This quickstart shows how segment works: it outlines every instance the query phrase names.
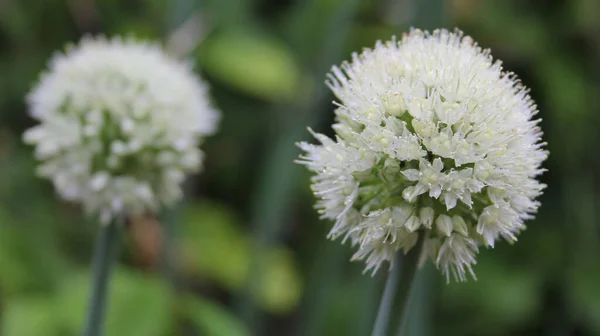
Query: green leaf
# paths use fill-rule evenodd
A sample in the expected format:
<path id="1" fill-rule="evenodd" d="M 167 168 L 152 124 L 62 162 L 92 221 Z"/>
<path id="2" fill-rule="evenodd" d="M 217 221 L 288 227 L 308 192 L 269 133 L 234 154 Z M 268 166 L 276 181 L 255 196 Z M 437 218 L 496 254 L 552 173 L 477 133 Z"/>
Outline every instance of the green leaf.
<path id="1" fill-rule="evenodd" d="M 106 336 L 161 336 L 169 334 L 168 329 L 173 325 L 172 321 L 173 315 L 169 309 L 169 291 L 161 280 L 153 277 L 148 274 L 139 273 L 120 268 L 114 273 L 109 286 L 109 295 L 105 328 Z M 89 273 L 77 273 L 67 278 L 57 298 L 60 318 L 68 330 L 75 333 L 81 330 L 87 309 L 90 283 Z"/>
<path id="2" fill-rule="evenodd" d="M 225 288 L 234 291 L 240 290 L 248 276 L 251 259 L 251 240 L 233 214 L 232 210 L 215 203 L 204 201 L 193 205 L 184 210 L 181 225 L 181 245 L 187 271 L 209 278 Z M 258 286 L 252 292 L 262 308 L 273 313 L 284 313 L 294 308 L 298 303 L 302 290 L 302 285 L 292 253 L 288 248 L 279 247 L 266 250 L 263 255 L 265 268 L 258 281 Z"/>
<path id="3" fill-rule="evenodd" d="M 182 253 L 185 260 L 184 264 L 188 267 L 188 271 L 197 273 L 210 278 L 225 287 L 236 290 L 242 287 L 250 263 L 249 246 L 249 241 L 246 237 L 232 211 L 222 206 L 205 201 L 191 206 L 184 210 L 181 226 L 181 238 Z"/>
<path id="4" fill-rule="evenodd" d="M 600 11 L 600 2 L 596 0 L 573 0 L 566 3 L 565 4 L 569 5 L 569 10 L 572 17 L 573 28 L 587 32 L 594 35 L 600 27 L 600 23 L 597 18 L 597 15 Z M 564 27 L 568 29 L 572 27 Z"/>
<path id="5" fill-rule="evenodd" d="M 274 37 L 252 29 L 226 31 L 208 37 L 203 43 L 199 57 L 199 62 L 204 70 L 209 74 L 228 84 L 236 89 L 259 98 L 271 101 L 286 101 L 294 98 L 298 91 L 301 78 L 301 72 L 298 65 L 285 45 Z"/>
<path id="6" fill-rule="evenodd" d="M 5 310 L 3 313 L 0 334 L 4 336 L 26 336 L 33 335 L 56 336 L 65 336 L 61 332 L 60 323 L 57 317 L 58 311 L 52 297 L 40 295 L 34 295 L 32 296 L 22 296 L 18 298 L 8 300 L 5 305 Z"/>
<path id="7" fill-rule="evenodd" d="M 27 262 L 28 257 L 25 254 L 26 249 L 23 235 L 12 225 L 14 223 L 13 219 L 0 208 L 0 288 L 5 292 L 9 293 L 16 292 L 29 287 L 35 286 L 36 278 L 31 277 L 34 273 Z"/>
<path id="8" fill-rule="evenodd" d="M 254 293 L 258 298 L 260 305 L 269 311 L 279 313 L 286 313 L 292 310 L 297 304 L 300 298 L 302 291 L 302 284 L 300 280 L 300 276 L 297 272 L 292 253 L 290 250 L 284 248 L 270 249 L 263 258 L 262 265 L 265 265 L 265 272 L 260 275 L 259 281 L 260 287 L 257 293 Z"/>
<path id="9" fill-rule="evenodd" d="M 61 267 L 60 262 L 56 260 L 58 256 L 50 243 L 46 242 L 39 243 L 37 227 L 26 227 L 32 223 L 19 223 L 2 208 L 0 208 L 0 289 L 8 294 L 36 290 L 46 290 L 51 288 Z"/>
<path id="10" fill-rule="evenodd" d="M 158 39 L 160 35 L 160 32 L 157 26 L 149 25 L 147 21 L 141 18 L 139 19 L 129 19 L 123 22 L 114 29 L 114 34 L 121 34 L 127 36 L 134 36 L 138 39 L 143 40 L 148 40 L 152 41 Z"/>
<path id="11" fill-rule="evenodd" d="M 250 336 L 250 333 L 246 326 L 233 315 L 218 304 L 199 298 L 190 296 L 185 299 L 183 305 L 183 309 L 182 313 L 189 319 L 202 335 L 209 336 Z"/>

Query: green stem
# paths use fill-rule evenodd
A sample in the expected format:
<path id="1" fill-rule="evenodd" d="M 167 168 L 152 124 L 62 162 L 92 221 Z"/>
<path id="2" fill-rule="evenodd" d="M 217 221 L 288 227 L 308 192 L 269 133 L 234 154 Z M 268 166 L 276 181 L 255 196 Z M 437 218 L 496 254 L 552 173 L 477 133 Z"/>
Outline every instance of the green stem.
<path id="1" fill-rule="evenodd" d="M 82 336 L 98 336 L 102 335 L 104 321 L 107 302 L 107 291 L 111 274 L 117 260 L 119 248 L 119 227 L 118 223 L 114 222 L 107 225 L 101 226 L 95 245 L 93 260 L 93 280 L 87 320 Z"/>
<path id="2" fill-rule="evenodd" d="M 398 281 L 400 277 L 401 268 L 404 263 L 399 251 L 392 269 L 388 273 L 388 274 L 378 311 L 374 327 L 372 332 L 372 336 L 382 336 L 386 335 L 387 328 L 389 323 L 389 319 L 391 314 L 394 298 L 396 296 Z"/>
<path id="3" fill-rule="evenodd" d="M 420 233 L 416 245 L 404 256 L 401 249 L 397 253 L 395 263 L 389 273 L 385 286 L 372 334 L 372 336 L 385 336 L 390 326 L 390 317 L 393 312 L 397 312 L 397 316 L 400 316 L 401 325 L 405 324 L 407 310 L 412 286 L 418 263 L 419 256 L 421 252 L 423 241 L 423 234 Z"/>
<path id="4" fill-rule="evenodd" d="M 161 263 L 163 275 L 169 283 L 173 292 L 177 293 L 180 289 L 180 280 L 178 276 L 177 239 L 178 222 L 180 213 L 181 204 L 178 204 L 173 207 L 165 210 L 160 214 L 160 224 L 162 232 L 162 240 L 160 245 L 161 251 Z"/>
<path id="5" fill-rule="evenodd" d="M 426 263 L 418 273 L 415 278 L 415 282 L 410 299 L 410 308 L 406 311 L 407 321 L 401 325 L 398 331 L 397 335 L 410 336 L 426 336 L 431 334 L 431 324 L 427 322 L 430 321 L 432 312 L 434 296 L 436 291 L 435 282 L 437 278 L 437 271 L 433 263 Z"/>
<path id="6" fill-rule="evenodd" d="M 410 315 L 410 311 L 409 307 L 411 302 L 411 294 L 414 286 L 420 254 L 422 253 L 422 246 L 424 242 L 424 236 L 421 232 L 416 246 L 412 248 L 406 256 L 405 263 L 403 267 L 403 280 L 400 282 L 397 294 L 397 299 L 398 309 L 396 313 L 399 318 L 400 322 L 398 329 L 400 331 L 399 335 L 403 335 L 406 329 L 405 327 L 408 321 L 408 316 Z"/>

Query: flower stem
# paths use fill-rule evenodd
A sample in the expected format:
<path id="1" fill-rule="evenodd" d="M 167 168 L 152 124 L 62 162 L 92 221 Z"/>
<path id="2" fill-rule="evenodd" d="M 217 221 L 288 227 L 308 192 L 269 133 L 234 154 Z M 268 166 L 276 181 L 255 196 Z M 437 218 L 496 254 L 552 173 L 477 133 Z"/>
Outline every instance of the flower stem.
<path id="1" fill-rule="evenodd" d="M 397 308 L 396 313 L 400 322 L 398 329 L 401 331 L 400 335 L 402 335 L 408 320 L 409 312 L 409 308 L 412 290 L 414 286 L 420 254 L 422 253 L 422 247 L 425 239 L 422 232 L 421 234 L 420 232 L 417 244 L 412 248 L 406 256 L 405 262 L 402 270 L 403 274 L 403 278 L 399 285 L 396 301 Z"/>
<path id="2" fill-rule="evenodd" d="M 102 225 L 96 240 L 93 261 L 93 273 L 92 286 L 88 314 L 83 336 L 98 336 L 102 335 L 107 299 L 107 290 L 111 273 L 117 260 L 119 243 L 119 226 L 116 221 L 107 225 Z"/>
<path id="3" fill-rule="evenodd" d="M 406 309 L 404 321 L 398 329 L 396 335 L 401 336 L 426 336 L 431 334 L 431 324 L 427 322 L 431 320 L 432 309 L 434 297 L 436 290 L 435 284 L 437 272 L 433 263 L 428 262 L 418 272 L 415 277 L 415 282 L 411 291 L 410 302 L 410 308 Z"/>
<path id="4" fill-rule="evenodd" d="M 372 334 L 372 336 L 384 336 L 386 333 L 393 304 L 394 298 L 396 295 L 397 285 L 400 275 L 400 269 L 403 264 L 403 258 L 401 257 L 399 252 L 394 264 L 388 274 L 378 311 Z"/>
<path id="5" fill-rule="evenodd" d="M 181 285 L 179 275 L 178 255 L 177 254 L 178 226 L 179 218 L 182 205 L 178 204 L 170 208 L 166 209 L 160 214 L 161 240 L 160 246 L 162 273 L 164 277 L 169 283 L 174 294 L 177 294 L 181 289 Z"/>
<path id="6" fill-rule="evenodd" d="M 411 291 L 412 286 L 417 267 L 423 241 L 422 233 L 420 233 L 416 245 L 404 256 L 401 249 L 397 253 L 395 262 L 388 275 L 372 334 L 372 336 L 385 336 L 390 329 L 390 317 L 394 311 L 400 319 L 402 326 L 406 323 L 406 318 Z"/>

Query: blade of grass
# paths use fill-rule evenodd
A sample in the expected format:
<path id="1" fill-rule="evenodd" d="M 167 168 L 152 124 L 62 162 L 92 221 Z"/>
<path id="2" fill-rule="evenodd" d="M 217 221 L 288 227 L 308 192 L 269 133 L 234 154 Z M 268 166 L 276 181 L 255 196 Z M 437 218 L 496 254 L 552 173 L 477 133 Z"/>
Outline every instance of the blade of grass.
<path id="1" fill-rule="evenodd" d="M 255 334 L 261 334 L 261 316 L 252 297 L 252 293 L 257 288 L 259 277 L 263 269 L 260 258 L 266 248 L 273 245 L 281 233 L 281 223 L 292 195 L 293 183 L 301 168 L 292 162 L 297 156 L 296 142 L 307 137 L 306 127 L 318 125 L 323 117 L 329 115 L 320 108 L 326 95 L 326 87 L 322 82 L 329 67 L 339 59 L 343 45 L 346 39 L 350 22 L 358 7 L 359 0 L 352 0 L 339 3 L 340 8 L 331 19 L 323 46 L 318 47 L 321 51 L 317 64 L 308 64 L 307 67 L 315 69 L 311 79 L 314 88 L 318 88 L 302 106 L 279 106 L 284 111 L 278 115 L 287 115 L 290 119 L 284 125 L 278 137 L 273 140 L 273 147 L 269 148 L 266 161 L 262 172 L 250 222 L 256 243 L 246 286 L 239 299 L 238 306 L 239 314 L 244 321 L 250 325 Z M 305 45 L 301 41 L 295 44 Z"/>

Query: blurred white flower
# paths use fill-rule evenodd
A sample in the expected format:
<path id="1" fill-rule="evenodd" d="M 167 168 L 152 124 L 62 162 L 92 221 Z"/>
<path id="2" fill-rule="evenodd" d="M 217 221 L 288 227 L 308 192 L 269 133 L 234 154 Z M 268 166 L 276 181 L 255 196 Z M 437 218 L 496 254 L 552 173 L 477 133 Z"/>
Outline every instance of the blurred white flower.
<path id="1" fill-rule="evenodd" d="M 493 62 L 488 50 L 483 50 L 459 31 L 436 30 L 432 33 L 413 30 L 400 41 L 378 42 L 373 50 L 367 49 L 339 67 L 333 67 L 327 83 L 340 101 L 333 127 L 337 135 L 335 141 L 320 134 L 314 134 L 322 145 L 298 144 L 304 153 L 298 161 L 315 173 L 312 188 L 319 200 L 316 205 L 323 218 L 334 220 L 335 224 L 330 234 L 331 239 L 341 236 L 359 247 L 354 259 L 366 259 L 367 269 L 376 271 L 385 259 L 391 262 L 399 249 L 411 250 L 421 233 L 425 241 L 422 258 L 432 258 L 447 277 L 451 274 L 458 280 L 465 280 L 475 262 L 479 245 L 492 247 L 499 237 L 512 241 L 540 206 L 536 200 L 545 186 L 535 179 L 543 172 L 541 164 L 549 154 L 542 148 L 541 132 L 534 117 L 537 111 L 528 93 L 512 73 L 503 72 L 500 61 Z"/>
<path id="2" fill-rule="evenodd" d="M 210 105 L 206 85 L 193 72 L 190 64 L 169 58 L 158 45 L 129 39 L 84 38 L 78 46 L 69 46 L 64 54 L 56 54 L 50 62 L 48 70 L 27 97 L 30 115 L 40 123 L 24 133 L 24 141 L 35 146 L 35 157 L 41 161 L 38 171 L 39 175 L 52 181 L 59 195 L 70 201 L 81 202 L 88 213 L 99 215 L 102 222 L 107 223 L 116 217 L 156 210 L 161 206 L 171 204 L 182 196 L 181 184 L 188 173 L 199 172 L 204 155 L 198 147 L 204 136 L 212 134 L 216 128 L 220 113 Z"/>

